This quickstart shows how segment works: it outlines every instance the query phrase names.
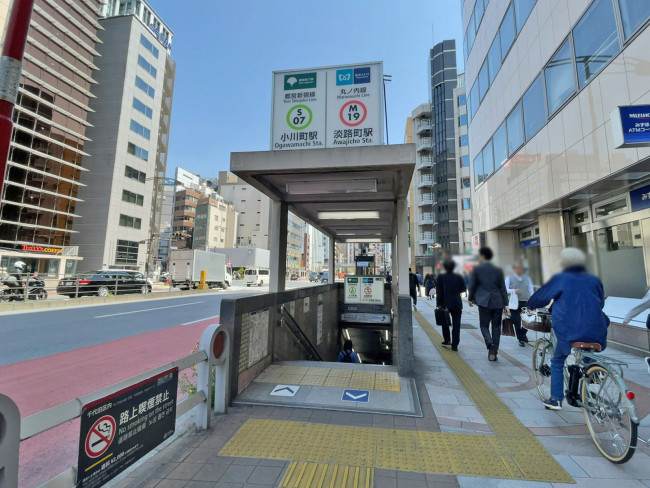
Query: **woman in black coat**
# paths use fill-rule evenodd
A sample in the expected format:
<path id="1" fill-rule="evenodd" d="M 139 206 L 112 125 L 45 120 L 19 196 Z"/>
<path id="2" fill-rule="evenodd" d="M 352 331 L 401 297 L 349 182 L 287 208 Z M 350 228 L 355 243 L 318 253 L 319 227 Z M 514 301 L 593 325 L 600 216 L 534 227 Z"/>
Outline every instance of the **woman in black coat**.
<path id="1" fill-rule="evenodd" d="M 450 337 L 449 326 L 443 326 L 442 329 L 444 341 L 441 345 L 446 346 L 451 345 L 453 351 L 457 351 L 460 338 L 461 318 L 463 309 L 461 294 L 466 291 L 466 286 L 463 277 L 458 274 L 453 272 L 456 264 L 452 259 L 447 259 L 443 264 L 446 273 L 440 275 L 436 283 L 437 299 L 437 306 L 440 308 L 445 308 L 449 311 L 452 321 L 452 329 Z"/>

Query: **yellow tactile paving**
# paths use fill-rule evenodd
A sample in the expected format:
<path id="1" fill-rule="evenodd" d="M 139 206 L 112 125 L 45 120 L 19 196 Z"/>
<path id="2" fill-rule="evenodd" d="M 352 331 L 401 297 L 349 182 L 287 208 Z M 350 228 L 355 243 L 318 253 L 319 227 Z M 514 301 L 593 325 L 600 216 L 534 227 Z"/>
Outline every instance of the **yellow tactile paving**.
<path id="1" fill-rule="evenodd" d="M 426 319 L 418 311 L 413 314 L 424 331 L 458 378 L 467 393 L 471 398 L 495 434 L 498 441 L 503 447 L 503 457 L 508 459 L 505 463 L 509 471 L 521 473 L 528 480 L 572 483 L 572 479 L 543 446 L 517 418 L 471 367 L 457 354 L 452 352 L 441 346 L 443 338 Z"/>
<path id="2" fill-rule="evenodd" d="M 340 388 L 351 388 L 356 389 L 400 392 L 401 388 L 398 374 L 393 372 L 358 370 L 293 366 L 283 365 L 271 365 L 254 381 L 261 382 L 299 385 L 306 386 L 320 386 Z"/>
<path id="3" fill-rule="evenodd" d="M 372 488 L 374 485 L 374 470 L 371 468 L 355 466 L 302 462 L 292 462 L 289 466 L 280 484 L 280 488 Z"/>

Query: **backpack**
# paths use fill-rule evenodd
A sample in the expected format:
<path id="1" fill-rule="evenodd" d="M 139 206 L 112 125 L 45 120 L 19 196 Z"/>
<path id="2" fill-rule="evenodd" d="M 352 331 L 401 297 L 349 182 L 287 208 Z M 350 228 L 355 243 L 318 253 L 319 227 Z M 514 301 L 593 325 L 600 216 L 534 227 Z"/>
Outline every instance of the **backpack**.
<path id="1" fill-rule="evenodd" d="M 354 360 L 352 356 L 352 352 L 350 351 L 345 350 L 344 352 L 343 350 L 343 357 L 341 362 L 346 363 L 354 363 Z"/>

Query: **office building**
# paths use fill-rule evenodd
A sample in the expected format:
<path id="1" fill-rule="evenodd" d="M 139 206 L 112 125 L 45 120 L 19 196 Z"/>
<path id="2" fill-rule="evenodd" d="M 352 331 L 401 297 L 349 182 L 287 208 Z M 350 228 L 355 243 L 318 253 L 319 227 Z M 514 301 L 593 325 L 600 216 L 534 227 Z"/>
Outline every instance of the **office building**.
<path id="1" fill-rule="evenodd" d="M 412 210 L 412 218 L 410 222 L 410 237 L 412 253 L 411 263 L 413 270 L 425 274 L 433 271 L 435 264 L 433 249 L 435 242 L 433 232 L 433 226 L 435 219 L 433 205 L 434 201 L 432 193 L 433 182 L 432 167 L 432 145 L 431 132 L 432 128 L 431 111 L 431 104 L 425 103 L 417 107 L 411 114 L 411 141 L 416 145 L 416 165 L 411 186 L 411 196 L 413 201 Z"/>
<path id="2" fill-rule="evenodd" d="M 217 248 L 234 248 L 236 243 L 236 237 L 237 221 L 238 215 L 232 203 L 225 202 L 223 198 L 203 197 L 197 202 L 194 225 L 192 248 L 207 251 Z"/>
<path id="3" fill-rule="evenodd" d="M 459 220 L 457 187 L 456 148 L 457 138 L 461 147 L 467 146 L 467 136 L 458 135 L 459 126 L 455 116 L 454 90 L 457 86 L 456 53 L 455 40 L 446 40 L 435 45 L 430 51 L 430 80 L 432 163 L 433 228 L 432 233 L 435 259 L 438 263 L 445 257 L 459 254 Z"/>
<path id="4" fill-rule="evenodd" d="M 75 273 L 80 257 L 72 242 L 76 231 L 73 227 L 82 215 L 82 193 L 89 167 L 89 114 L 99 73 L 94 59 L 102 45 L 98 32 L 103 33 L 98 20 L 99 0 L 88 0 L 84 2 L 56 0 L 36 0 L 28 34 L 17 102 L 14 111 L 14 128 L 7 163 L 6 179 L 0 191 L 0 268 L 13 269 L 13 263 L 18 260 L 26 262 L 28 271 L 52 277 Z M 3 0 L 0 4 L 0 15 L 3 29 L 10 4 Z"/>
<path id="5" fill-rule="evenodd" d="M 646 115 L 650 97 L 650 71 L 642 68 L 650 62 L 650 2 L 627 0 L 558 1 L 528 0 L 500 1 L 466 0 L 462 11 L 467 44 L 466 83 L 469 88 L 469 148 L 475 188 L 473 222 L 476 242 L 494 247 L 499 263 L 505 266 L 522 259 L 536 286 L 546 281 L 559 269 L 559 253 L 564 246 L 577 246 L 588 252 L 591 268 L 603 279 L 606 297 L 642 297 L 650 283 L 650 160 Z M 635 142 L 626 144 L 621 126 L 623 120 Z M 642 118 L 624 120 L 622 113 L 637 114 Z"/>
<path id="6" fill-rule="evenodd" d="M 471 182 L 471 174 L 469 158 L 469 147 L 467 143 L 468 139 L 468 121 L 464 74 L 458 74 L 457 88 L 453 90 L 454 110 L 454 117 L 457 134 L 455 141 L 455 154 L 456 182 L 458 222 L 459 246 L 459 254 L 472 254 L 471 240 L 473 234 L 472 213 L 472 206 L 473 188 Z"/>
<path id="7" fill-rule="evenodd" d="M 94 111 L 88 118 L 93 127 L 88 130 L 87 152 L 91 154 L 88 165 L 89 172 L 82 179 L 86 186 L 79 190 L 79 212 L 82 217 L 75 222 L 73 242 L 79 246 L 86 270 L 108 267 L 135 269 L 151 273 L 158 269 L 157 257 L 166 168 L 175 71 L 175 63 L 171 56 L 172 31 L 144 0 L 119 1 L 112 0 L 102 4 L 101 41 L 95 63 L 99 68 L 96 85 L 91 89 L 94 97 L 89 105 Z"/>

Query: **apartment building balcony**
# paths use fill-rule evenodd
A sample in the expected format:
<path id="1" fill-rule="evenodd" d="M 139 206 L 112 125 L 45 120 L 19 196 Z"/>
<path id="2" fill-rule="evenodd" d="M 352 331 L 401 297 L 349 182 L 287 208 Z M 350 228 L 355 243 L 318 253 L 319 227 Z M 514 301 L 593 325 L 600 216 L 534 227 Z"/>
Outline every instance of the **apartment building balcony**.
<path id="1" fill-rule="evenodd" d="M 421 175 L 419 180 L 417 182 L 417 188 L 431 187 L 433 184 L 433 179 L 432 175 Z"/>
<path id="2" fill-rule="evenodd" d="M 429 119 L 421 119 L 416 122 L 416 134 L 421 134 L 423 133 L 431 130 L 431 120 Z"/>
<path id="3" fill-rule="evenodd" d="M 430 137 L 421 137 L 416 143 L 416 151 L 430 151 L 431 149 L 432 142 Z"/>

